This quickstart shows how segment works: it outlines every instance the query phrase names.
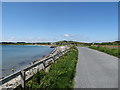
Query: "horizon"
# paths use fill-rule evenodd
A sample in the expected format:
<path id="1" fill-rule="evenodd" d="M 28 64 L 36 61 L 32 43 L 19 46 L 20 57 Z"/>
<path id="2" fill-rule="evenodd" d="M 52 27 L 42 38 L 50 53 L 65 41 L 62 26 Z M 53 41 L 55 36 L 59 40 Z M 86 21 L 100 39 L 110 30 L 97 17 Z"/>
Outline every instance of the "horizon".
<path id="1" fill-rule="evenodd" d="M 118 26 L 117 22 L 118 18 L 118 3 L 116 2 L 75 2 L 56 2 L 37 2 L 39 3 L 31 2 L 3 2 L 2 6 L 3 24 L 3 42 L 53 42 L 66 40 L 69 41 L 84 42 L 88 43 L 93 42 L 109 42 L 118 41 Z"/>
<path id="2" fill-rule="evenodd" d="M 6 41 L 8 43 L 55 43 L 53 42 L 38 42 L 40 41 L 36 42 L 32 42 L 20 41 Z M 106 43 L 113 42 L 117 42 L 115 41 L 102 42 L 82 42 L 76 41 L 72 41 L 72 42 L 85 43 Z M 0 43 L 6 42 L 5 41 L 1 42 L 0 40 Z M 62 40 L 65 41 L 67 40 Z M 120 40 L 116 40 L 119 41 L 120 41 Z M 58 42 L 60 41 L 55 41 Z M 69 42 L 68 40 L 67 42 Z"/>

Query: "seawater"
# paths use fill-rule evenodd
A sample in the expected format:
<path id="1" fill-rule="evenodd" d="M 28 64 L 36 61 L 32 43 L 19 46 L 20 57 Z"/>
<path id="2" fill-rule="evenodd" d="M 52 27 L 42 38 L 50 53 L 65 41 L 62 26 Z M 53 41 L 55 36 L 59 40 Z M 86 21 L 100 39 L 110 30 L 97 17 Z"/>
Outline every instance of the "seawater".
<path id="1" fill-rule="evenodd" d="M 53 49 L 54 48 L 50 48 L 46 46 L 36 46 L 28 45 L 30 46 L 24 45 L 2 45 L 2 48 L 0 48 L 0 51 L 3 51 L 1 52 L 2 54 L 2 62 L 1 61 L 0 63 L 2 63 L 2 70 L 1 69 L 2 73 L 3 78 L 4 77 L 10 75 L 12 73 L 14 73 L 14 71 L 20 70 L 24 68 L 29 65 L 30 65 L 31 62 L 35 60 L 39 59 L 43 56 L 48 55 Z"/>

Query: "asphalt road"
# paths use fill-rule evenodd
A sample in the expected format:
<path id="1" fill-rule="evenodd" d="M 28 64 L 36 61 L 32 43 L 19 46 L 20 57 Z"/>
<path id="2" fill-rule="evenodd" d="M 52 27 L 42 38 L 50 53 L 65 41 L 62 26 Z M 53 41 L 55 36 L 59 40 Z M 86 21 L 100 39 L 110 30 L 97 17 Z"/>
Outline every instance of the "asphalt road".
<path id="1" fill-rule="evenodd" d="M 118 88 L 118 58 L 115 57 L 95 50 L 84 47 L 78 47 L 79 53 L 78 57 L 78 61 L 76 69 L 75 84 L 75 88 Z"/>

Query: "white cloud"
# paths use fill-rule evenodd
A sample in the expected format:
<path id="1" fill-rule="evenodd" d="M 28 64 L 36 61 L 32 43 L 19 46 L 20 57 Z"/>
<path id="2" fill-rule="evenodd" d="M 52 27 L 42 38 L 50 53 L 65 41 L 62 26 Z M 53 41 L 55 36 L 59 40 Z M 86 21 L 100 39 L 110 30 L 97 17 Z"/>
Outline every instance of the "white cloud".
<path id="1" fill-rule="evenodd" d="M 3 41 L 7 41 L 20 42 L 53 42 L 65 40 L 72 41 L 77 41 L 84 42 L 88 41 L 86 42 L 90 41 L 89 42 L 91 41 L 89 38 L 82 34 L 70 34 L 72 33 L 69 34 L 65 33 L 67 34 L 59 35 L 59 34 L 55 36 L 47 37 L 40 37 L 42 36 L 36 37 L 25 37 L 17 38 L 10 36 L 12 37 L 4 38 Z"/>
<path id="2" fill-rule="evenodd" d="M 64 34 L 64 37 L 70 37 L 72 35 L 68 34 Z"/>
<path id="3" fill-rule="evenodd" d="M 86 36 L 82 34 L 64 34 L 63 37 L 64 40 L 77 41 L 84 42 L 88 41 L 86 42 L 91 41 L 89 40 L 91 39 Z"/>

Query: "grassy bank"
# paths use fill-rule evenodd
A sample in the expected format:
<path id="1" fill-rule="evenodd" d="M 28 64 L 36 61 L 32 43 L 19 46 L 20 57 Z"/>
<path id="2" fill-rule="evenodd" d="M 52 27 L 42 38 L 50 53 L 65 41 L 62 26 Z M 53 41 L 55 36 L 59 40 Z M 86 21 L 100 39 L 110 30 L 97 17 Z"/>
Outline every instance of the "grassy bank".
<path id="1" fill-rule="evenodd" d="M 53 64 L 50 67 L 48 71 L 49 72 L 41 71 L 37 72 L 33 77 L 32 80 L 31 80 L 27 83 L 27 87 L 30 88 L 34 89 L 39 88 L 51 89 L 54 88 L 73 88 L 73 83 L 74 85 L 73 81 L 75 73 L 77 60 L 78 58 L 78 52 L 77 48 L 73 47 L 70 51 L 70 52 L 67 53 L 58 60 Z"/>
<path id="2" fill-rule="evenodd" d="M 101 51 L 106 53 L 120 58 L 120 50 L 118 49 L 111 48 L 113 49 L 110 48 L 97 46 L 90 46 L 89 48 L 95 49 L 96 50 Z"/>

